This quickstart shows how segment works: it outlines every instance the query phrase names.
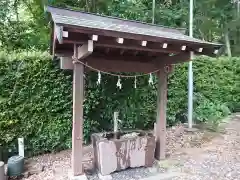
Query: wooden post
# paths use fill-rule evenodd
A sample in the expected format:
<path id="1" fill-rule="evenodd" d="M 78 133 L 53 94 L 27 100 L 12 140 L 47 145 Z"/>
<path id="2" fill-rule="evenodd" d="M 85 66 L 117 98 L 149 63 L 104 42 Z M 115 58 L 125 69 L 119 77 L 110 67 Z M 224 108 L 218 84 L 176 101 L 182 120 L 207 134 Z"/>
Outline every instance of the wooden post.
<path id="1" fill-rule="evenodd" d="M 74 56 L 73 65 L 73 119 L 72 140 L 72 166 L 73 176 L 78 176 L 83 174 L 83 167 L 82 163 L 83 155 L 83 112 L 84 90 L 84 65 L 79 61 L 77 60 L 81 60 L 85 58 L 90 55 L 93 51 L 93 40 L 89 40 L 81 46 L 78 47 L 75 43 L 74 46 L 74 53 L 73 58 Z"/>
<path id="2" fill-rule="evenodd" d="M 83 102 L 84 96 L 83 98 L 84 90 L 84 77 L 83 79 L 84 72 L 84 68 L 82 64 L 77 62 L 74 62 L 73 83 L 73 119 L 72 140 L 72 166 L 73 176 L 78 176 L 83 174 L 82 158 L 83 154 L 83 149 L 82 145 L 83 141 Z"/>
<path id="3" fill-rule="evenodd" d="M 157 110 L 156 129 L 156 145 L 155 156 L 157 160 L 165 159 L 166 141 L 166 114 L 167 96 L 167 73 L 163 67 L 157 74 L 158 78 L 158 89 L 157 106 Z"/>

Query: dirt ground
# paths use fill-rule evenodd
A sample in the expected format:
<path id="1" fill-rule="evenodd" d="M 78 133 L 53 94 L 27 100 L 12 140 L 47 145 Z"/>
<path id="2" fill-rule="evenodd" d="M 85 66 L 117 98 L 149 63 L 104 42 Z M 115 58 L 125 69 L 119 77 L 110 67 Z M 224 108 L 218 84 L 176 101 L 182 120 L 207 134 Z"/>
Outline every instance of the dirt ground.
<path id="1" fill-rule="evenodd" d="M 223 124 L 221 132 L 216 133 L 204 130 L 200 130 L 192 132 L 189 132 L 181 125 L 168 129 L 167 134 L 167 151 L 168 157 L 166 161 L 156 162 L 153 168 L 138 168 L 117 173 L 112 174 L 113 179 L 119 180 L 126 179 L 142 179 L 142 178 L 157 174 L 171 173 L 175 173 L 177 177 L 172 177 L 167 179 L 178 180 L 182 179 L 185 180 L 231 180 L 236 180 L 240 179 L 240 114 L 236 114 L 227 119 L 227 123 Z M 48 154 L 32 158 L 27 160 L 27 165 L 36 170 L 31 176 L 26 175 L 21 179 L 26 180 L 64 180 L 68 179 L 68 174 L 70 170 L 70 157 L 71 151 L 67 150 L 56 154 Z M 84 169 L 90 180 L 98 179 L 96 175 L 93 171 L 93 155 L 91 146 L 86 146 L 84 149 Z"/>

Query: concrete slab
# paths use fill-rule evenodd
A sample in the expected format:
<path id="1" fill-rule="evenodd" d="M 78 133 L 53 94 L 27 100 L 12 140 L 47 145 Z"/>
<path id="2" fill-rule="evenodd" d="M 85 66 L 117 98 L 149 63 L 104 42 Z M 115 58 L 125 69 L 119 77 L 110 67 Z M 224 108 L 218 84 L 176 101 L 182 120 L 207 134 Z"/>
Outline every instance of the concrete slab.
<path id="1" fill-rule="evenodd" d="M 176 172 L 173 172 L 169 173 L 161 173 L 157 175 L 145 178 L 139 179 L 142 180 L 169 180 L 169 178 L 172 178 L 185 175 L 184 173 Z"/>
<path id="2" fill-rule="evenodd" d="M 70 171 L 68 174 L 68 179 L 71 180 L 88 180 L 87 176 L 85 174 L 78 176 L 73 176 L 72 172 Z"/>
<path id="3" fill-rule="evenodd" d="M 195 128 L 185 128 L 185 131 L 188 132 L 193 133 L 199 131 L 199 129 Z"/>
<path id="4" fill-rule="evenodd" d="M 104 180 L 112 180 L 112 176 L 110 175 L 101 175 L 99 172 L 98 175 L 99 179 Z"/>

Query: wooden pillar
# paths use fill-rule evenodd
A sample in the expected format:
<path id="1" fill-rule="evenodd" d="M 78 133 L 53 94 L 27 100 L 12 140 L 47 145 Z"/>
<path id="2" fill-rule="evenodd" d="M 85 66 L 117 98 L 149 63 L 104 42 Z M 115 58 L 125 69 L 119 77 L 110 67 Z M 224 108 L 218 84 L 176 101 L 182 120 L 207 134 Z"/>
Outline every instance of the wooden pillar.
<path id="1" fill-rule="evenodd" d="M 73 66 L 73 114 L 72 143 L 72 166 L 73 176 L 78 176 L 83 174 L 83 167 L 82 163 L 83 151 L 83 145 L 82 147 L 83 141 L 83 102 L 84 96 L 83 98 L 84 90 L 84 77 L 83 79 L 84 73 L 84 68 L 82 64 L 77 62 L 74 62 Z"/>
<path id="2" fill-rule="evenodd" d="M 155 156 L 157 160 L 165 159 L 166 141 L 166 115 L 167 97 L 167 73 L 163 67 L 157 74 L 158 78 L 158 87 L 157 106 L 157 110 L 156 129 L 156 133 L 155 131 L 156 139 L 156 145 Z"/>

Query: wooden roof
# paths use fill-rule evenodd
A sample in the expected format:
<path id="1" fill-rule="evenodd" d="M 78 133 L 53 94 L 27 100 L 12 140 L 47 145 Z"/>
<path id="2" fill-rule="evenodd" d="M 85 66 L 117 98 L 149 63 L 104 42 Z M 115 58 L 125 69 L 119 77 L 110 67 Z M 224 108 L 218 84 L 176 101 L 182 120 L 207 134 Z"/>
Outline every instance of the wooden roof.
<path id="1" fill-rule="evenodd" d="M 135 60 L 138 61 L 143 62 L 157 61 L 157 59 L 164 59 L 165 63 L 173 64 L 189 60 L 189 53 L 192 51 L 198 54 L 211 56 L 215 56 L 222 45 L 220 44 L 208 42 L 204 41 L 184 35 L 183 29 L 177 29 L 160 26 L 139 22 L 104 16 L 66 9 L 64 9 L 48 6 L 46 11 L 50 12 L 54 26 L 52 30 L 52 53 L 62 56 L 73 55 L 74 44 L 81 45 L 85 43 L 89 40 L 94 40 L 94 52 L 91 57 L 118 59 L 119 61 L 128 59 L 131 61 Z"/>

